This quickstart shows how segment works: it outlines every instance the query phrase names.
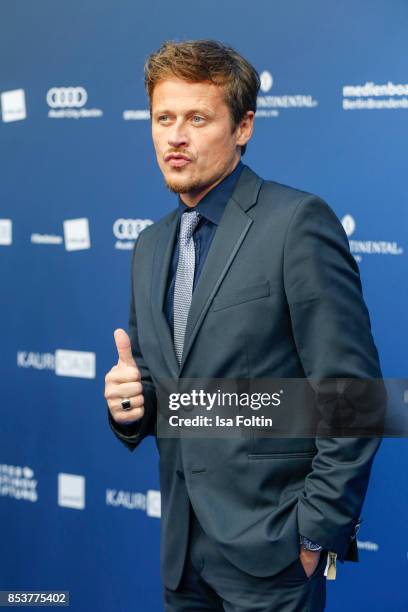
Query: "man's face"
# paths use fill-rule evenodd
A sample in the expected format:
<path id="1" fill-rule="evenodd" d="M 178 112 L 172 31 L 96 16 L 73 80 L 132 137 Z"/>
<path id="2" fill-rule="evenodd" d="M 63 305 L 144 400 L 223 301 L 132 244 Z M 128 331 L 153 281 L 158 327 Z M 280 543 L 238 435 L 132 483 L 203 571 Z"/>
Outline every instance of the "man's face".
<path id="1" fill-rule="evenodd" d="M 158 82 L 154 89 L 152 99 L 152 135 L 158 163 L 168 188 L 177 193 L 184 194 L 183 199 L 190 206 L 194 205 L 214 186 L 233 170 L 240 157 L 240 146 L 246 143 L 252 133 L 253 113 L 249 112 L 238 128 L 234 129 L 229 109 L 224 100 L 223 88 L 207 82 L 191 83 L 175 78 Z"/>

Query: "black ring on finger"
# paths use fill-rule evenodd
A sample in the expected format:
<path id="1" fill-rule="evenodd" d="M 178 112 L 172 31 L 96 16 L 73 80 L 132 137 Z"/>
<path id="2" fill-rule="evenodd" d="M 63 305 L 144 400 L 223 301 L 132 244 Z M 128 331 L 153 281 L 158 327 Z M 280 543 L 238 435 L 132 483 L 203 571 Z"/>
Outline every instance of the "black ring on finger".
<path id="1" fill-rule="evenodd" d="M 123 410 L 127 410 L 131 409 L 131 403 L 129 398 L 125 398 L 121 401 L 121 405 Z"/>

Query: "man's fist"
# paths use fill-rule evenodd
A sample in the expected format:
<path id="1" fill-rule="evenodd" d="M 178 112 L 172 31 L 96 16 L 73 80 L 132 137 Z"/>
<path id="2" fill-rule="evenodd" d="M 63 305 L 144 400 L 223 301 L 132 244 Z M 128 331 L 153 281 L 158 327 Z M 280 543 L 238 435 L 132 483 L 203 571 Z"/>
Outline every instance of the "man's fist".
<path id="1" fill-rule="evenodd" d="M 133 358 L 131 348 L 131 344 L 128 334 L 122 329 L 116 329 L 114 333 L 115 342 L 118 353 L 118 363 L 109 371 L 105 377 L 105 391 L 104 396 L 106 400 L 111 414 L 113 418 L 118 424 L 129 425 L 141 419 L 144 414 L 144 404 L 143 389 L 141 381 L 141 375 Z M 131 409 L 125 410 L 122 408 L 121 401 L 126 398 L 129 399 L 131 404 Z"/>

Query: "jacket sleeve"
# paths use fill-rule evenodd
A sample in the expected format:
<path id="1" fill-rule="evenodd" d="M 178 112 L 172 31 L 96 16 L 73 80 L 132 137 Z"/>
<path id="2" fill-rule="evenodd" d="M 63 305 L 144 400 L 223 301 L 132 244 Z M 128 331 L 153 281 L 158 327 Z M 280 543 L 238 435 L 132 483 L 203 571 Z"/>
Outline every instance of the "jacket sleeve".
<path id="1" fill-rule="evenodd" d="M 114 433 L 125 446 L 132 452 L 147 435 L 154 435 L 156 431 L 156 416 L 157 402 L 155 388 L 148 368 L 143 358 L 138 339 L 137 322 L 134 295 L 134 277 L 137 272 L 137 268 L 138 262 L 137 255 L 141 245 L 140 239 L 143 232 L 140 233 L 133 250 L 131 269 L 131 294 L 129 314 L 129 333 L 132 349 L 132 353 L 137 366 L 140 371 L 144 398 L 144 406 L 145 412 L 143 417 L 136 423 L 129 425 L 124 425 L 116 423 L 112 417 L 108 408 L 108 421 L 111 428 Z"/>
<path id="2" fill-rule="evenodd" d="M 318 197 L 309 194 L 298 203 L 290 222 L 285 239 L 284 256 L 284 281 L 295 343 L 305 373 L 318 396 L 329 379 L 356 379 L 363 381 L 382 378 L 377 349 L 373 341 L 369 316 L 363 297 L 358 266 L 350 251 L 347 237 L 340 222 L 330 207 Z M 315 439 L 317 451 L 298 502 L 298 527 L 301 534 L 329 550 L 337 553 L 340 560 L 344 560 L 351 545 L 366 493 L 373 460 L 381 440 L 381 436 L 355 437 L 334 437 L 318 435 Z M 331 399 L 330 408 L 338 411 L 344 398 L 342 385 L 337 385 L 338 395 Z M 365 403 L 366 417 L 374 423 L 380 414 L 373 416 L 370 406 Z M 319 411 L 324 413 L 329 404 L 317 402 Z"/>

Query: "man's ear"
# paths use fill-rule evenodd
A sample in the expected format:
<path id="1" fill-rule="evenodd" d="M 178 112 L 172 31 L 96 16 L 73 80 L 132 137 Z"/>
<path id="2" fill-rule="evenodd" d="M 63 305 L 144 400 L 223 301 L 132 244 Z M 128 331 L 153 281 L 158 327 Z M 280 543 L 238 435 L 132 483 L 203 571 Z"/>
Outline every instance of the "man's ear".
<path id="1" fill-rule="evenodd" d="M 253 132 L 255 112 L 251 111 L 247 111 L 245 115 L 240 122 L 236 129 L 237 133 L 237 139 L 236 144 L 242 146 L 246 144 L 250 139 Z"/>

